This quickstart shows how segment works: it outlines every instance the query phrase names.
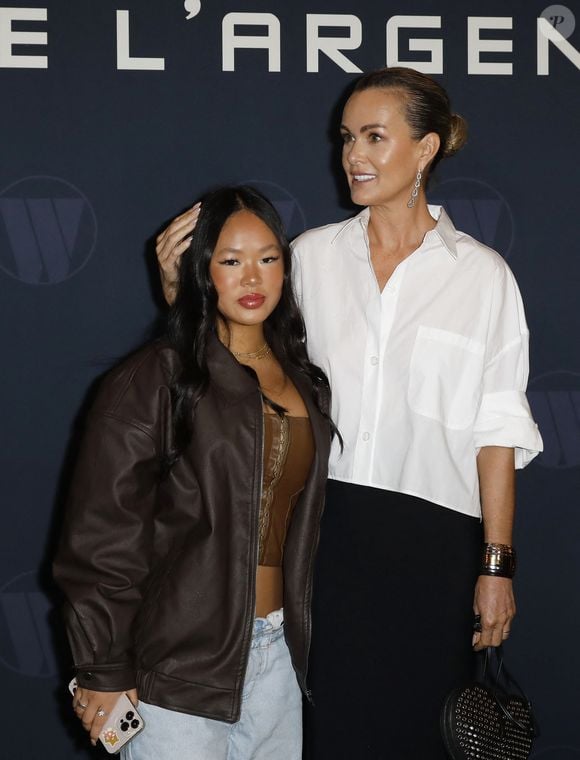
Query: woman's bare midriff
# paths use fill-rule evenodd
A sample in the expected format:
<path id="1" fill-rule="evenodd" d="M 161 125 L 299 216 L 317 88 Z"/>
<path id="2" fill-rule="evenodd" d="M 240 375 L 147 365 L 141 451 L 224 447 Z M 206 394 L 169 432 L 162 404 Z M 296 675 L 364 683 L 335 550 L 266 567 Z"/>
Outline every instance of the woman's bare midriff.
<path id="1" fill-rule="evenodd" d="M 280 609 L 283 605 L 283 576 L 281 567 L 260 565 L 257 567 L 256 582 L 256 609 L 255 613 L 256 617 L 264 617 L 272 611 Z"/>

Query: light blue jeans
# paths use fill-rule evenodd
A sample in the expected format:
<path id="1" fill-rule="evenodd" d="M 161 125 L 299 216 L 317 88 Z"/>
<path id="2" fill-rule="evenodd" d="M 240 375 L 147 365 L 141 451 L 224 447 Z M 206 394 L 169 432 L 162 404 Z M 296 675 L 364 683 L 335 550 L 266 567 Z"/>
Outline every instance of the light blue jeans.
<path id="1" fill-rule="evenodd" d="M 178 712 L 139 702 L 138 709 L 144 720 L 145 729 L 131 741 L 121 753 L 122 760 L 228 760 L 302 760 L 302 698 L 283 633 L 282 610 L 268 614 L 267 618 L 256 618 L 244 685 L 240 720 L 233 724 Z"/>

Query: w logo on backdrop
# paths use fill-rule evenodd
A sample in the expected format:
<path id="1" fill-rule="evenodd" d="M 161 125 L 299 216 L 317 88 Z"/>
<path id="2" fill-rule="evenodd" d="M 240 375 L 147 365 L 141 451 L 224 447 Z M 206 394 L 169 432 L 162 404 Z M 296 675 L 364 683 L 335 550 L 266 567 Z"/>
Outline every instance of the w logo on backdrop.
<path id="1" fill-rule="evenodd" d="M 287 236 L 291 239 L 302 233 L 306 228 L 306 222 L 305 215 L 301 206 L 295 197 L 288 192 L 285 188 L 273 182 L 261 180 L 247 180 L 242 184 L 247 184 L 255 188 L 269 199 L 276 209 L 283 223 Z"/>
<path id="2" fill-rule="evenodd" d="M 544 451 L 537 459 L 538 464 L 548 468 L 559 469 L 566 469 L 580 466 L 580 374 L 562 371 L 550 373 L 535 379 L 530 385 L 528 396 L 533 415 L 538 425 L 544 441 Z"/>
<path id="3" fill-rule="evenodd" d="M 57 665 L 53 650 L 53 643 L 48 619 L 51 608 L 49 600 L 37 587 L 33 573 L 29 572 L 18 576 L 10 581 L 0 589 L 0 663 L 10 670 L 26 676 L 37 677 L 52 677 L 57 671 Z"/>
<path id="4" fill-rule="evenodd" d="M 50 177 L 29 177 L 12 184 L 0 193 L 0 267 L 7 273 L 23 282 L 36 285 L 55 284 L 63 281 L 75 274 L 87 263 L 95 247 L 97 230 L 95 214 L 86 196 L 76 187 L 61 179 Z"/>
<path id="5" fill-rule="evenodd" d="M 428 193 L 430 202 L 443 206 L 457 229 L 470 235 L 507 258 L 513 245 L 514 227 L 512 212 L 506 201 L 500 193 L 488 184 L 479 180 L 464 178 L 443 181 L 433 191 Z"/>

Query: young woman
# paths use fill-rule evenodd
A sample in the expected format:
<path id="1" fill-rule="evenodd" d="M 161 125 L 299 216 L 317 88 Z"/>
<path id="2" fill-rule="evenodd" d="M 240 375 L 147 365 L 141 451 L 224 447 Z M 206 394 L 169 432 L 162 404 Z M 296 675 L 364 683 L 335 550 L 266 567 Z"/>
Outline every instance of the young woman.
<path id="1" fill-rule="evenodd" d="M 524 467 L 543 447 L 525 397 L 528 369 L 528 333 L 521 298 L 513 275 L 500 255 L 455 228 L 443 209 L 426 205 L 425 183 L 439 162 L 463 147 L 467 124 L 451 110 L 447 93 L 434 79 L 408 68 L 389 68 L 367 73 L 358 80 L 342 114 L 343 167 L 354 203 L 365 208 L 355 218 L 304 233 L 294 243 L 296 283 L 308 333 L 310 355 L 327 373 L 333 390 L 333 415 L 344 440 L 344 453 L 333 446 L 315 582 L 311 679 L 314 707 L 309 713 L 309 756 L 317 760 L 345 759 L 442 760 L 447 756 L 439 735 L 439 711 L 447 691 L 472 674 L 472 647 L 497 646 L 508 637 L 515 610 L 512 583 L 515 561 L 512 538 L 515 497 L 515 468 Z M 172 223 L 157 243 L 166 295 L 170 301 L 174 267 L 199 212 L 195 208 Z M 474 611 L 480 620 L 473 634 Z"/>
<path id="2" fill-rule="evenodd" d="M 106 377 L 91 413 L 74 479 L 61 546 L 55 564 L 55 578 L 67 597 L 66 618 L 78 683 L 73 706 L 94 744 L 120 693 L 128 692 L 147 725 L 126 747 L 125 757 L 135 760 L 167 760 L 179 757 L 201 760 L 270 759 L 300 760 L 302 748 L 301 692 L 306 690 L 313 563 L 322 508 L 332 427 L 327 412 L 329 400 L 327 378 L 307 358 L 303 323 L 292 293 L 290 253 L 278 215 L 266 198 L 247 186 L 216 190 L 205 199 L 192 242 L 183 258 L 167 339 L 143 348 Z"/>

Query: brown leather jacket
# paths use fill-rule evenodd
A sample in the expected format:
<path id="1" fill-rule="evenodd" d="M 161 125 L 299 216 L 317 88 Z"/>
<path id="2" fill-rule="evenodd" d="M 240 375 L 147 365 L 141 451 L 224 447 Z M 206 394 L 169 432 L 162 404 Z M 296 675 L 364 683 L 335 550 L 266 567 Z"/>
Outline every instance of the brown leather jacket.
<path id="1" fill-rule="evenodd" d="M 80 686 L 103 691 L 126 690 L 136 686 L 141 700 L 167 708 L 231 722 L 239 720 L 241 695 L 253 627 L 258 543 L 257 530 L 262 481 L 262 401 L 256 381 L 215 338 L 208 347 L 209 388 L 195 410 L 192 441 L 166 479 L 160 478 L 160 462 L 171 435 L 170 379 L 178 361 L 174 350 L 158 342 L 139 351 L 106 377 L 89 418 L 72 486 L 61 545 L 54 566 L 55 578 L 67 598 L 65 618 Z M 283 560 L 285 635 L 300 686 L 305 691 L 310 638 L 313 561 L 318 539 L 330 442 L 329 425 L 313 403 L 310 382 L 301 374 L 289 373 L 305 401 L 311 420 L 316 449 L 314 462 L 288 531 Z"/>

